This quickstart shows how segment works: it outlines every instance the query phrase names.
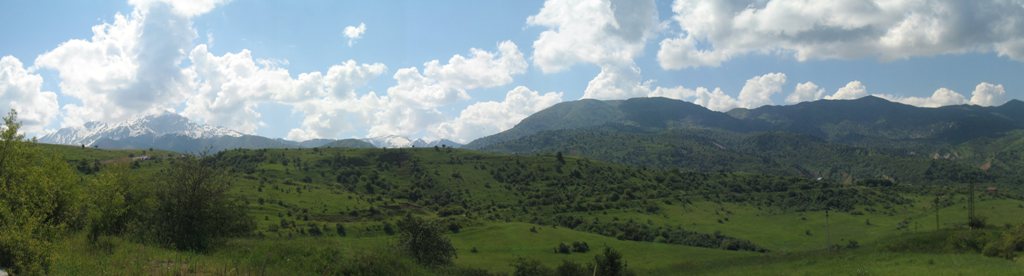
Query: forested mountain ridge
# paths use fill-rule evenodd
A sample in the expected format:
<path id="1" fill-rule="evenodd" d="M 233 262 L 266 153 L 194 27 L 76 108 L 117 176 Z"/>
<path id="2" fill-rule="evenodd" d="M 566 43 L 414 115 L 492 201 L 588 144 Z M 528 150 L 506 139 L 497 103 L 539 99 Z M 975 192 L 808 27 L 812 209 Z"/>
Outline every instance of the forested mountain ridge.
<path id="1" fill-rule="evenodd" d="M 877 178 L 926 182 L 925 173 L 934 162 L 951 160 L 975 168 L 987 162 L 992 164 L 990 173 L 998 178 L 1019 175 L 1011 164 L 1021 164 L 1021 148 L 1008 146 L 1024 141 L 1020 131 L 1024 128 L 1024 103 L 1014 100 L 998 107 L 958 106 L 922 108 L 891 102 L 874 96 L 855 100 L 825 100 L 788 106 L 769 106 L 753 109 L 738 109 L 725 113 L 716 112 L 685 102 L 661 98 L 648 98 L 613 101 L 584 100 L 560 104 L 525 119 L 513 129 L 472 142 L 466 147 L 492 151 L 519 153 L 548 153 L 559 152 L 626 164 L 701 171 L 739 171 L 842 180 Z M 594 110 L 598 119 L 587 121 L 582 119 L 587 110 Z M 558 115 L 570 116 L 564 121 Z"/>

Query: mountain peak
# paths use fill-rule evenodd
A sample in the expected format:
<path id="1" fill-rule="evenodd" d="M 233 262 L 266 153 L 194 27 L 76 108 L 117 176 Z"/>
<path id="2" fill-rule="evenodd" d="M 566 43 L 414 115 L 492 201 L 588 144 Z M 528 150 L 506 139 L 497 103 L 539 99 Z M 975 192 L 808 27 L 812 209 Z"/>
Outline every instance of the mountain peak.
<path id="1" fill-rule="evenodd" d="M 1016 99 L 1012 99 L 1000 106 L 1001 107 L 1007 107 L 1020 108 L 1024 108 L 1024 101 L 1023 101 Z"/>
<path id="2" fill-rule="evenodd" d="M 233 130 L 196 123 L 176 113 L 165 111 L 141 116 L 127 121 L 117 122 L 100 122 L 96 121 L 85 123 L 84 126 L 64 128 L 44 136 L 39 140 L 45 143 L 77 145 L 92 145 L 101 139 L 118 140 L 135 137 L 148 136 L 158 137 L 168 135 L 178 135 L 193 138 L 238 137 L 244 134 Z"/>

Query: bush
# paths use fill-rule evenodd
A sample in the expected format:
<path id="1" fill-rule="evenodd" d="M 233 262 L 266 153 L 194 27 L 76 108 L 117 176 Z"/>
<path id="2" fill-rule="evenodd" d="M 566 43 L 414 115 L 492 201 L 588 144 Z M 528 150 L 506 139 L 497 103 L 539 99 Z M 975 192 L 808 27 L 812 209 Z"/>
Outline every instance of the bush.
<path id="1" fill-rule="evenodd" d="M 983 254 L 990 257 L 1000 257 L 1012 260 L 1017 256 L 1017 252 L 1024 250 L 1024 224 L 1014 229 L 1008 230 L 1002 234 L 999 238 L 988 243 L 983 250 Z"/>
<path id="2" fill-rule="evenodd" d="M 568 260 L 563 260 L 562 264 L 556 268 L 556 275 L 563 276 L 586 276 L 591 275 L 589 272 L 593 270 L 592 268 L 584 267 L 584 266 Z"/>
<path id="3" fill-rule="evenodd" d="M 514 268 L 512 275 L 519 276 L 537 276 L 554 275 L 554 271 L 542 265 L 538 260 L 519 257 L 510 265 Z"/>
<path id="4" fill-rule="evenodd" d="M 47 273 L 52 259 L 53 242 L 61 237 L 70 229 L 80 229 L 84 223 L 84 210 L 79 203 L 83 201 L 76 185 L 78 178 L 68 163 L 54 156 L 42 153 L 33 142 L 25 141 L 23 136 L 18 134 L 20 127 L 15 110 L 11 110 L 9 114 L 3 118 L 5 124 L 0 133 L 0 267 L 8 268 L 12 273 L 23 275 L 42 275 Z"/>
<path id="5" fill-rule="evenodd" d="M 403 219 L 398 222 L 399 234 L 399 245 L 400 249 L 421 264 L 429 266 L 450 265 L 456 256 L 456 250 L 449 239 L 443 235 L 444 231 L 437 223 L 429 221 L 407 214 Z"/>
<path id="6" fill-rule="evenodd" d="M 603 253 L 595 256 L 596 275 L 606 275 L 610 276 L 629 275 L 634 274 L 627 270 L 627 265 L 623 259 L 621 254 L 612 248 L 606 247 Z"/>
<path id="7" fill-rule="evenodd" d="M 557 253 L 566 254 L 570 254 L 571 252 L 571 250 L 569 246 L 563 242 L 556 247 L 555 252 Z"/>
<path id="8" fill-rule="evenodd" d="M 152 238 L 163 245 L 181 250 L 198 251 L 206 251 L 227 237 L 250 233 L 255 227 L 255 222 L 246 213 L 242 202 L 228 194 L 229 184 L 223 170 L 215 167 L 209 161 L 190 156 L 186 156 L 173 161 L 169 169 L 156 179 L 155 195 L 156 207 L 149 221 L 152 226 L 149 233 Z"/>
<path id="9" fill-rule="evenodd" d="M 589 251 L 589 245 L 585 242 L 576 241 L 572 243 L 572 251 L 575 252 L 584 253 Z"/>
<path id="10" fill-rule="evenodd" d="M 946 239 L 946 244 L 949 249 L 955 252 L 981 252 L 989 241 L 991 237 L 980 231 L 955 231 Z"/>

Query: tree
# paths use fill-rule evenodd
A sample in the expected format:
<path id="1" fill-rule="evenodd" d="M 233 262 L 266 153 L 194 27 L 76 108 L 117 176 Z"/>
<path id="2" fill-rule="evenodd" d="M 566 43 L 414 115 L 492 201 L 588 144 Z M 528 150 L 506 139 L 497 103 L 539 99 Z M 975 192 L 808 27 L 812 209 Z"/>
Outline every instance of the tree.
<path id="1" fill-rule="evenodd" d="M 622 255 L 611 247 L 606 247 L 603 253 L 596 256 L 595 255 L 596 275 L 606 275 L 611 276 L 628 275 L 625 262 L 622 259 Z"/>
<path id="2" fill-rule="evenodd" d="M 155 195 L 156 208 L 150 219 L 151 234 L 161 244 L 181 250 L 206 251 L 224 238 L 250 233 L 255 227 L 255 221 L 245 213 L 243 202 L 228 194 L 230 185 L 224 173 L 224 169 L 215 167 L 212 160 L 199 158 L 194 156 L 185 156 L 173 161 L 170 167 L 156 179 Z"/>
<path id="3" fill-rule="evenodd" d="M 513 267 L 513 276 L 541 276 L 554 275 L 554 271 L 544 266 L 538 260 L 519 257 L 510 265 Z"/>
<path id="4" fill-rule="evenodd" d="M 435 222 L 429 221 L 407 214 L 404 218 L 397 223 L 399 230 L 399 245 L 400 249 L 421 264 L 429 266 L 450 265 L 456 256 L 456 251 L 450 240 L 443 234 L 444 230 Z"/>
<path id="5" fill-rule="evenodd" d="M 561 151 L 558 151 L 556 154 L 556 159 L 560 165 L 564 165 L 566 162 L 563 155 Z"/>
<path id="6" fill-rule="evenodd" d="M 12 109 L 9 114 L 3 118 L 4 124 L 0 133 L 0 267 L 4 267 L 16 274 L 33 275 L 45 275 L 52 260 L 53 242 L 61 237 L 70 229 L 80 228 L 83 223 L 82 209 L 79 203 L 81 194 L 75 184 L 78 179 L 68 163 L 50 154 L 45 154 L 39 150 L 33 142 L 25 141 L 23 136 L 18 133 L 21 126 L 17 119 L 17 113 Z"/>
<path id="7" fill-rule="evenodd" d="M 138 195 L 129 192 L 132 182 L 127 168 L 122 165 L 112 167 L 101 172 L 90 183 L 88 196 L 88 217 L 89 221 L 88 236 L 90 242 L 96 242 L 101 235 L 122 234 L 132 218 L 130 211 L 137 208 L 130 208 L 130 200 L 142 198 Z"/>
<path id="8" fill-rule="evenodd" d="M 567 260 L 563 260 L 562 264 L 556 268 L 555 274 L 561 276 L 585 276 L 592 274 L 587 272 L 592 271 L 592 268 L 588 268 L 574 262 Z"/>

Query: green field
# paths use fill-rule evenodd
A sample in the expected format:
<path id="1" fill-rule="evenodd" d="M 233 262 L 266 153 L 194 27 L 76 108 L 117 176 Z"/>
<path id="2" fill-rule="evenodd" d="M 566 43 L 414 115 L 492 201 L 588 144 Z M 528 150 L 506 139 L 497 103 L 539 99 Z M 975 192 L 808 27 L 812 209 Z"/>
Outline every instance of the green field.
<path id="1" fill-rule="evenodd" d="M 394 252 L 396 238 L 384 229 L 407 213 L 430 218 L 446 226 L 457 225 L 458 230 L 447 233 L 457 251 L 455 269 L 480 269 L 495 273 L 511 273 L 516 258 L 534 259 L 552 268 L 567 260 L 586 265 L 606 246 L 620 251 L 629 269 L 641 275 L 823 275 L 961 274 L 1012 275 L 1024 270 L 1022 257 L 1009 260 L 967 251 L 909 252 L 891 249 L 886 246 L 922 234 L 966 231 L 966 197 L 961 194 L 948 195 L 939 213 L 941 232 L 935 232 L 935 210 L 929 193 L 905 188 L 887 189 L 743 174 L 699 174 L 633 168 L 567 156 L 563 162 L 550 155 L 519 156 L 446 149 L 379 150 L 375 149 L 231 150 L 210 157 L 230 175 L 231 193 L 241 198 L 257 226 L 252 236 L 235 238 L 206 253 L 181 252 L 121 237 L 105 237 L 100 245 L 89 243 L 83 233 L 74 234 L 56 244 L 53 275 L 132 274 L 283 275 L 320 275 L 336 267 L 366 262 L 365 256 L 376 256 L 388 266 L 402 267 L 399 273 L 448 275 L 464 272 L 420 266 Z M 1011 195 L 990 195 L 978 194 L 976 211 L 995 231 L 1024 223 L 1024 202 Z M 100 161 L 103 170 L 143 151 L 109 151 L 75 147 L 43 146 L 73 165 L 83 160 Z M 146 152 L 152 159 L 132 161 L 131 173 L 144 177 L 158 177 L 176 156 L 166 152 Z M 713 236 L 751 243 L 767 251 L 724 250 L 726 242 L 700 245 L 676 240 L 659 232 L 682 230 L 686 239 Z M 558 243 L 586 242 L 589 252 L 556 253 Z M 835 205 L 821 205 L 822 193 L 832 191 L 860 202 L 840 198 Z M 79 172 L 85 182 L 94 177 L 96 172 Z M 343 237 L 335 229 L 340 223 L 347 232 Z M 830 241 L 841 250 L 825 250 Z M 827 229 L 824 206 L 830 206 Z"/>

